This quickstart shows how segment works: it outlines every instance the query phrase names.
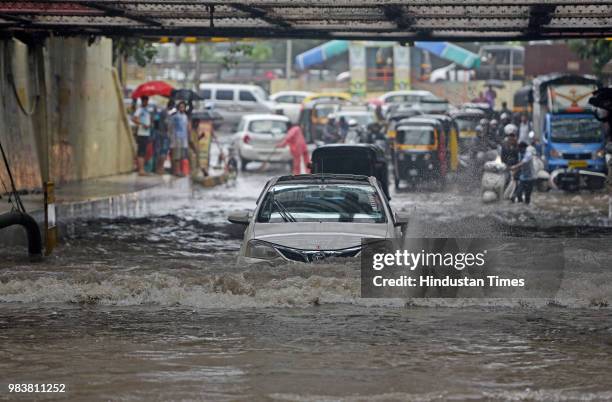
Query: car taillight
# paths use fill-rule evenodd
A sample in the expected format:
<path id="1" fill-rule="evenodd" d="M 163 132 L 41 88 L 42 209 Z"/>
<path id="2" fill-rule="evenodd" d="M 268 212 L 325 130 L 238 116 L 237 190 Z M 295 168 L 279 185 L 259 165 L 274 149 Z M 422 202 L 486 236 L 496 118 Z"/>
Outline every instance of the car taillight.
<path id="1" fill-rule="evenodd" d="M 250 134 L 245 134 L 243 137 L 243 141 L 245 144 L 249 144 L 249 143 L 251 139 L 252 138 L 248 135 Z"/>

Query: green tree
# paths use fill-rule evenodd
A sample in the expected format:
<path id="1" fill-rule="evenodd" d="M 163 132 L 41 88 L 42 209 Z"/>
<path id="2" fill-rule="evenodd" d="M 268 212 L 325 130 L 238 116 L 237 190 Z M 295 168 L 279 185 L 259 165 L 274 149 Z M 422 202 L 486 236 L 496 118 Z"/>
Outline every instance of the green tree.
<path id="1" fill-rule="evenodd" d="M 570 47 L 582 60 L 592 60 L 593 64 L 593 70 L 597 76 L 601 76 L 603 67 L 612 59 L 612 41 L 604 39 L 580 39 L 568 41 Z"/>
<path id="2" fill-rule="evenodd" d="M 116 63 L 120 61 L 126 61 L 130 59 L 134 60 L 140 67 L 144 67 L 151 62 L 157 53 L 157 50 L 152 43 L 143 39 L 135 38 L 123 37 L 113 39 L 113 62 Z"/>

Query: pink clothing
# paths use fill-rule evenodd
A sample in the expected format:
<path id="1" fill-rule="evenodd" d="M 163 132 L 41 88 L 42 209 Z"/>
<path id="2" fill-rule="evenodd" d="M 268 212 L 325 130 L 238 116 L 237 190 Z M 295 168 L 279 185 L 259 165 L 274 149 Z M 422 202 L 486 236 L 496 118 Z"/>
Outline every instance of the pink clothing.
<path id="1" fill-rule="evenodd" d="M 307 148 L 304 136 L 300 127 L 296 125 L 291 128 L 288 132 L 286 136 L 278 145 L 280 147 L 289 146 L 291 154 L 295 157 L 296 155 L 300 155 L 307 151 Z"/>
<path id="2" fill-rule="evenodd" d="M 293 158 L 293 167 L 292 171 L 293 175 L 297 175 L 301 174 L 302 160 L 306 171 L 308 174 L 310 160 L 308 150 L 302 130 L 299 126 L 293 126 L 288 132 L 286 136 L 278 145 L 280 148 L 288 145 Z"/>

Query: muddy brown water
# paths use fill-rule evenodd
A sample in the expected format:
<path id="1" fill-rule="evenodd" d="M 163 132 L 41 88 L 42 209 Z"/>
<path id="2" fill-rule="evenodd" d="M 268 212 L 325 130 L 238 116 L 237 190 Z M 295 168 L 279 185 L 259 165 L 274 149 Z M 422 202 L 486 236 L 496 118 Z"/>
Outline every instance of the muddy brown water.
<path id="1" fill-rule="evenodd" d="M 609 263 L 612 251 L 603 249 L 590 254 L 577 250 L 566 268 L 563 284 L 554 299 L 360 299 L 359 261 L 329 261 L 315 265 L 237 266 L 235 258 L 241 242 L 239 229 L 225 223 L 228 211 L 252 207 L 267 175 L 250 173 L 234 186 L 195 190 L 184 199 L 154 204 L 131 217 L 80 218 L 65 224 L 62 246 L 42 263 L 30 264 L 23 249 L 0 247 L 0 400 L 159 401 L 171 400 L 250 401 L 608 400 L 612 399 L 612 276 Z M 534 206 L 499 204 L 483 206 L 473 192 L 450 189 L 445 193 L 428 191 L 393 195 L 394 208 L 413 213 L 412 234 L 427 236 L 502 236 L 612 239 L 602 194 L 584 194 L 568 203 L 568 196 L 556 193 L 536 194 Z M 7 392 L 10 383 L 66 383 L 64 394 L 17 394 Z"/>

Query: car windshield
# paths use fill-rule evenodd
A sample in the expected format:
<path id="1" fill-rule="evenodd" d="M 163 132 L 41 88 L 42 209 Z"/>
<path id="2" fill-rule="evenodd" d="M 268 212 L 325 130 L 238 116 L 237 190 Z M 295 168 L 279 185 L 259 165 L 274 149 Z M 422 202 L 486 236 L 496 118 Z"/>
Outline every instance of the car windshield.
<path id="1" fill-rule="evenodd" d="M 365 223 L 386 223 L 386 216 L 382 202 L 374 187 L 369 185 L 327 184 L 309 184 L 291 185 L 275 185 L 266 195 L 256 221 L 262 223 L 315 222 L 342 222 Z"/>
<path id="2" fill-rule="evenodd" d="M 407 145 L 433 145 L 435 141 L 434 140 L 434 133 L 432 128 L 428 127 L 410 127 L 412 128 L 403 129 L 398 132 L 397 137 L 399 143 Z"/>
<path id="3" fill-rule="evenodd" d="M 552 125 L 551 138 L 553 142 L 572 143 L 579 143 L 600 142 L 602 139 L 602 124 L 593 117 L 586 117 L 584 118 L 575 118 L 555 120 L 552 121 Z"/>
<path id="4" fill-rule="evenodd" d="M 288 124 L 286 121 L 274 120 L 253 120 L 249 125 L 248 131 L 255 134 L 278 134 L 285 133 L 288 128 Z"/>

